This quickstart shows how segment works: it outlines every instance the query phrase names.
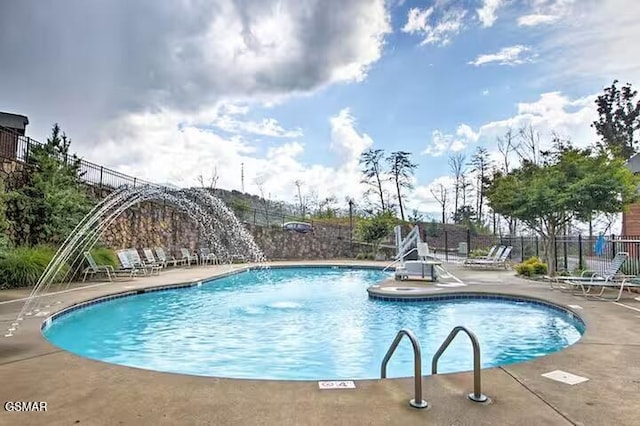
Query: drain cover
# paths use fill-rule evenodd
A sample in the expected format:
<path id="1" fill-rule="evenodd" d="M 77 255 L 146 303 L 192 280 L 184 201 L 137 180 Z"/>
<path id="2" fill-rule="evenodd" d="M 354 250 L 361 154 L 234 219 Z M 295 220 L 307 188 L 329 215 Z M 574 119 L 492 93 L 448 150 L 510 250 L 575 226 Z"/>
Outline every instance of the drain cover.
<path id="1" fill-rule="evenodd" d="M 542 374 L 542 376 L 553 380 L 572 385 L 578 384 L 590 380 L 587 378 L 579 376 L 560 370 L 556 370 L 548 373 Z"/>

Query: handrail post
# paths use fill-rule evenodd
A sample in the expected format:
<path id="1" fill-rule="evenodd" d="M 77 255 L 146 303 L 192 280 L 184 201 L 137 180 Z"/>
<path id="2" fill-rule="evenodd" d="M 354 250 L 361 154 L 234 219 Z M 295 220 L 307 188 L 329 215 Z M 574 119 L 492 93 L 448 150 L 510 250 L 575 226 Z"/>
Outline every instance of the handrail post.
<path id="1" fill-rule="evenodd" d="M 489 398 L 481 392 L 481 356 L 479 343 L 474 333 L 462 326 L 455 326 L 451 332 L 436 352 L 432 360 L 432 373 L 433 375 L 437 374 L 437 364 L 439 359 L 444 352 L 460 331 L 466 332 L 471 341 L 473 349 L 474 375 L 474 391 L 468 395 L 469 399 L 475 402 L 486 402 Z"/>
<path id="2" fill-rule="evenodd" d="M 414 385 L 415 397 L 408 402 L 413 408 L 428 408 L 428 402 L 422 399 L 422 385 L 421 362 L 421 351 L 419 343 L 416 337 L 412 331 L 408 329 L 401 329 L 397 334 L 394 340 L 384 358 L 381 365 L 381 377 L 382 379 L 386 378 L 386 369 L 389 361 L 403 337 L 407 336 L 412 343 L 414 354 Z"/>

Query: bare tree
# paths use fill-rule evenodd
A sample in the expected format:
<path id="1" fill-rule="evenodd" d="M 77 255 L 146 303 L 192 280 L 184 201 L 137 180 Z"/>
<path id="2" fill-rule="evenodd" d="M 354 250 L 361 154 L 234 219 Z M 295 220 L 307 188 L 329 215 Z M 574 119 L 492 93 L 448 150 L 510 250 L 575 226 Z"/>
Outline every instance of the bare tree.
<path id="1" fill-rule="evenodd" d="M 518 146 L 518 141 L 516 140 L 516 136 L 512 129 L 508 128 L 503 137 L 497 137 L 497 141 L 498 149 L 501 154 L 503 158 L 502 165 L 502 170 L 505 174 L 509 173 L 510 169 L 510 154 L 516 151 Z"/>
<path id="2" fill-rule="evenodd" d="M 534 164 L 539 164 L 540 160 L 540 134 L 530 123 L 521 127 L 518 131 L 518 137 L 520 141 L 516 148 L 516 152 L 522 161 L 527 161 Z"/>
<path id="3" fill-rule="evenodd" d="M 217 170 L 217 166 L 214 166 L 213 170 L 210 177 L 206 178 L 202 174 L 197 177 L 198 181 L 201 187 L 209 190 L 213 193 L 215 192 L 217 184 L 219 177 Z"/>
<path id="4" fill-rule="evenodd" d="M 446 222 L 446 209 L 448 198 L 448 190 L 446 186 L 441 183 L 436 186 L 435 191 L 434 188 L 430 188 L 430 191 L 434 198 L 440 205 L 442 209 L 442 223 L 445 224 Z"/>
<path id="5" fill-rule="evenodd" d="M 297 188 L 297 197 L 299 205 L 299 213 L 302 218 L 306 218 L 306 213 L 309 206 L 309 198 L 306 194 L 303 197 L 301 188 L 304 183 L 298 179 L 294 183 Z"/>
<path id="6" fill-rule="evenodd" d="M 458 211 L 460 196 L 462 195 L 463 183 L 465 171 L 464 172 L 465 162 L 466 158 L 464 154 L 460 153 L 459 154 L 451 155 L 449 158 L 449 162 L 450 170 L 453 176 L 454 180 L 454 212 Z"/>
<path id="7" fill-rule="evenodd" d="M 383 189 L 382 183 L 385 178 L 386 172 L 382 163 L 384 156 L 384 150 L 380 149 L 369 149 L 361 154 L 360 163 L 363 167 L 362 172 L 363 176 L 362 183 L 367 184 L 370 188 L 366 193 L 373 193 L 380 199 L 380 207 L 382 212 L 386 211 L 387 207 L 385 201 L 385 192 Z"/>
<path id="8" fill-rule="evenodd" d="M 477 147 L 475 152 L 471 159 L 470 165 L 472 166 L 472 170 L 476 175 L 476 209 L 479 221 L 483 224 L 483 207 L 485 194 L 490 181 L 489 179 L 489 175 L 491 167 L 491 161 L 489 153 L 485 147 Z"/>

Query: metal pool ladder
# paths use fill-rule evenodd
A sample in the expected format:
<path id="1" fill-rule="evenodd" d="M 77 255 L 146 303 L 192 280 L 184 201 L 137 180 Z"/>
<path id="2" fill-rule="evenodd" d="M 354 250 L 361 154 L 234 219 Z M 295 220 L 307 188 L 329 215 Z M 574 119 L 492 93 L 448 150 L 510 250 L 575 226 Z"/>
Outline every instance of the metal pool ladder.
<path id="1" fill-rule="evenodd" d="M 396 337 L 391 345 L 384 358 L 381 365 L 381 377 L 382 379 L 386 378 L 386 374 L 387 364 L 395 351 L 403 336 L 407 336 L 412 343 L 414 354 L 414 377 L 415 397 L 408 402 L 413 408 L 428 408 L 428 403 L 422 399 L 422 385 L 421 362 L 421 351 L 419 341 L 411 330 L 407 329 L 402 329 L 397 333 Z"/>
<path id="2" fill-rule="evenodd" d="M 468 395 L 469 399 L 475 402 L 486 402 L 489 398 L 481 392 L 481 359 L 479 343 L 474 333 L 462 326 L 455 326 L 446 339 L 437 351 L 432 360 L 432 373 L 433 375 L 437 374 L 437 364 L 439 359 L 459 332 L 462 331 L 466 333 L 470 339 L 473 347 L 474 377 L 474 391 Z M 396 340 L 400 340 L 397 337 Z"/>

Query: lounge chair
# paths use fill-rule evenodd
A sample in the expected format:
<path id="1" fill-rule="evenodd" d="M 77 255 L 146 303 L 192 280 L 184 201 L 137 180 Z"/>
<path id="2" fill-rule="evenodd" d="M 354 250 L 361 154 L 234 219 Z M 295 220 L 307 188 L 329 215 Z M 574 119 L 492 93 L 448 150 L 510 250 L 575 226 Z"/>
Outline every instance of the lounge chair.
<path id="1" fill-rule="evenodd" d="M 181 248 L 180 251 L 182 255 L 182 259 L 181 260 L 185 262 L 189 266 L 193 263 L 198 264 L 198 256 L 195 254 L 190 253 L 190 251 L 186 248 Z"/>
<path id="2" fill-rule="evenodd" d="M 164 262 L 156 260 L 155 256 L 153 254 L 152 250 L 149 248 L 144 248 L 143 251 L 145 258 L 145 264 L 150 265 L 160 266 L 161 268 L 165 268 L 167 264 L 165 260 Z"/>
<path id="3" fill-rule="evenodd" d="M 83 272 L 83 283 L 86 279 L 88 274 L 95 275 L 100 273 L 104 273 L 111 282 L 112 280 L 112 272 L 114 275 L 114 268 L 110 265 L 98 265 L 92 256 L 90 252 L 84 252 L 84 256 L 89 265 Z"/>
<path id="4" fill-rule="evenodd" d="M 612 279 L 599 282 L 597 281 L 570 281 L 567 283 L 574 286 L 574 295 L 578 288 L 582 291 L 582 295 L 586 298 L 592 297 L 604 300 L 619 301 L 622 296 L 625 286 L 630 293 L 630 288 L 640 288 L 640 277 L 633 277 L 631 278 L 626 278 L 619 280 Z M 618 290 L 617 297 L 613 298 L 603 298 L 604 291 L 608 288 L 614 289 Z M 591 291 L 592 287 L 600 288 L 600 292 L 597 294 L 592 294 Z"/>
<path id="5" fill-rule="evenodd" d="M 463 266 L 473 268 L 479 267 L 480 268 L 507 268 L 507 262 L 510 254 L 513 248 L 512 246 L 508 246 L 501 251 L 497 252 L 497 255 L 492 259 L 467 259 L 463 264 Z"/>
<path id="6" fill-rule="evenodd" d="M 470 259 L 477 260 L 485 260 L 496 259 L 495 255 L 497 254 L 496 250 L 500 250 L 500 254 L 505 248 L 505 246 L 498 246 L 500 247 L 493 245 L 489 250 L 486 256 L 478 256 Z"/>
<path id="7" fill-rule="evenodd" d="M 137 275 L 139 269 L 134 266 L 131 261 L 128 255 L 126 250 L 118 250 L 116 253 L 121 265 L 121 267 L 117 270 L 123 271 L 127 271 L 133 276 Z"/>
<path id="8" fill-rule="evenodd" d="M 160 262 L 166 265 L 170 262 L 173 263 L 174 267 L 178 265 L 179 264 L 183 264 L 186 262 L 182 259 L 176 259 L 175 257 L 171 256 L 167 256 L 163 248 L 159 247 L 155 247 L 154 249 L 157 257 Z"/>
<path id="9" fill-rule="evenodd" d="M 493 252 L 491 256 L 487 255 L 486 257 L 468 258 L 463 261 L 463 265 L 466 265 L 476 263 L 483 263 L 489 261 L 497 261 L 505 250 L 506 250 L 506 246 L 500 246 L 498 249 Z"/>
<path id="10" fill-rule="evenodd" d="M 625 263 L 629 256 L 627 252 L 618 252 L 609 265 L 601 272 L 590 270 L 585 270 L 578 276 L 545 276 L 544 278 L 549 280 L 551 290 L 552 289 L 573 290 L 580 286 L 579 283 L 595 285 L 597 283 L 604 283 L 615 280 L 616 276 L 620 278 L 631 278 L 627 276 L 619 276 L 619 273 L 622 266 Z"/>
<path id="11" fill-rule="evenodd" d="M 125 251 L 126 252 L 133 266 L 139 268 L 143 270 L 145 274 L 153 275 L 154 271 L 158 276 L 162 266 L 156 263 L 151 264 L 149 263 L 145 263 L 141 258 L 137 250 L 135 249 L 130 249 Z"/>
<path id="12" fill-rule="evenodd" d="M 219 260 L 217 256 L 213 253 L 211 253 L 209 248 L 200 248 L 200 260 L 202 264 L 205 264 L 209 262 L 212 264 L 218 264 Z"/>

